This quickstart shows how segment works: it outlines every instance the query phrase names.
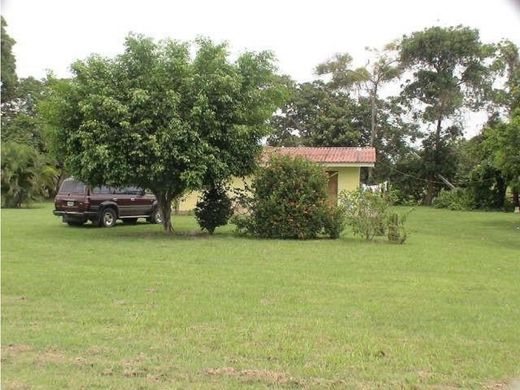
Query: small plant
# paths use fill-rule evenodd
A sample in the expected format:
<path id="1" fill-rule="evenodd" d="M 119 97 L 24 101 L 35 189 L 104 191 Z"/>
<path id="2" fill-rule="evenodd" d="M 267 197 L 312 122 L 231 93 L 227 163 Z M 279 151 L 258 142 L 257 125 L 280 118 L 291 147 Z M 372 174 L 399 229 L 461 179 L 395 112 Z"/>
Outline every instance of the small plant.
<path id="1" fill-rule="evenodd" d="M 384 235 L 386 231 L 386 220 L 389 207 L 391 203 L 387 195 L 383 193 L 378 193 L 359 189 L 354 191 L 342 193 L 340 197 L 342 205 L 345 211 L 347 224 L 352 228 L 354 235 L 358 235 L 363 237 L 367 240 L 371 240 L 376 236 Z"/>
<path id="2" fill-rule="evenodd" d="M 201 228 L 206 230 L 211 234 L 213 234 L 216 227 L 226 225 L 232 214 L 231 201 L 224 186 L 216 184 L 203 192 L 202 197 L 197 203 L 195 210 L 195 215 L 198 223 Z"/>
<path id="3" fill-rule="evenodd" d="M 391 243 L 402 244 L 406 241 L 407 236 L 405 231 L 404 224 L 406 221 L 406 214 L 402 215 L 393 212 L 388 215 L 387 220 L 387 235 L 388 239 Z"/>

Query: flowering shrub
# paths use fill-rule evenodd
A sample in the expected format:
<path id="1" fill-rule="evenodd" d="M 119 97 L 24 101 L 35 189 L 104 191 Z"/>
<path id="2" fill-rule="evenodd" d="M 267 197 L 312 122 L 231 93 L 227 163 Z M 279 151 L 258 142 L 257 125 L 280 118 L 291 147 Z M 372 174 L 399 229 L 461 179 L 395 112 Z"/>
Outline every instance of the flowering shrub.
<path id="1" fill-rule="evenodd" d="M 273 156 L 265 167 L 260 168 L 251 186 L 252 195 L 248 203 L 250 214 L 233 219 L 238 229 L 244 232 L 257 236 L 267 238 L 287 238 L 306 239 L 315 238 L 320 234 L 325 233 L 334 238 L 338 238 L 343 226 L 343 218 L 342 213 L 338 213 L 335 206 L 329 206 L 327 192 L 327 177 L 320 167 L 305 159 L 282 156 Z"/>

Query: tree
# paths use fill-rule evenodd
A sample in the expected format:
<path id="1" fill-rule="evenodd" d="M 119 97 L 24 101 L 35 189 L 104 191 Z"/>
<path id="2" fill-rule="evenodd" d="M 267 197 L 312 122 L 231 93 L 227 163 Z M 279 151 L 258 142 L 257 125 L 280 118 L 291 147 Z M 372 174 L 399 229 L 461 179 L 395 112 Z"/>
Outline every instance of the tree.
<path id="1" fill-rule="evenodd" d="M 2 206 L 10 208 L 20 208 L 22 204 L 46 195 L 47 188 L 52 188 L 53 180 L 56 174 L 55 170 L 51 165 L 47 164 L 46 159 L 33 148 L 27 144 L 12 142 L 2 142 L 1 153 L 1 178 Z"/>
<path id="2" fill-rule="evenodd" d="M 206 39 L 197 39 L 195 58 L 190 57 L 190 44 L 168 40 L 157 43 L 150 39 L 137 35 L 129 35 L 125 42 L 125 52 L 114 58 L 105 58 L 95 55 L 73 64 L 73 78 L 69 83 L 59 85 L 52 98 L 53 106 L 49 108 L 57 142 L 62 145 L 66 166 L 75 177 L 92 185 L 133 185 L 151 190 L 157 198 L 163 217 L 164 231 L 173 231 L 171 220 L 171 203 L 188 191 L 202 188 L 205 184 L 223 181 L 231 176 L 246 176 L 254 168 L 257 154 L 261 151 L 260 140 L 269 133 L 267 120 L 281 103 L 284 94 L 274 73 L 273 56 L 267 52 L 242 54 L 235 62 L 230 62 L 226 44 L 216 44 Z"/>
<path id="3" fill-rule="evenodd" d="M 280 113 L 273 117 L 271 121 L 275 130 L 268 139 L 269 144 L 275 146 L 357 146 L 368 143 L 367 134 L 365 130 L 368 112 L 366 107 L 360 105 L 345 92 L 335 90 L 321 81 L 292 85 L 290 97 L 287 102 L 282 108 Z"/>
<path id="4" fill-rule="evenodd" d="M 331 75 L 332 79 L 331 83 L 336 88 L 344 88 L 348 90 L 352 87 L 355 86 L 366 92 L 369 96 L 371 113 L 370 137 L 369 146 L 373 146 L 377 136 L 377 123 L 379 91 L 383 84 L 398 77 L 401 73 L 397 58 L 393 55 L 394 45 L 391 44 L 386 46 L 384 51 L 380 51 L 373 49 L 368 49 L 376 54 L 373 62 L 369 61 L 366 67 L 361 67 L 356 69 L 352 69 L 352 58 L 348 53 L 338 54 L 332 59 L 317 66 L 316 71 L 318 75 Z"/>
<path id="5" fill-rule="evenodd" d="M 511 120 L 508 123 L 504 122 L 499 123 L 489 130 L 485 141 L 486 145 L 493 153 L 495 166 L 500 169 L 507 180 L 513 191 L 513 202 L 515 207 L 520 207 L 519 201 L 520 181 L 520 109 L 516 109 L 513 113 Z"/>
<path id="6" fill-rule="evenodd" d="M 7 24 L 3 16 L 1 18 L 1 104 L 14 98 L 17 84 L 16 65 L 15 57 L 12 52 L 12 48 L 16 41 L 8 35 L 5 29 Z"/>
<path id="7" fill-rule="evenodd" d="M 425 203 L 429 205 L 439 188 L 437 174 L 442 174 L 446 161 L 442 159 L 445 147 L 444 140 L 450 139 L 451 126 L 443 126 L 447 120 L 454 117 L 458 110 L 464 107 L 477 110 L 488 97 L 492 85 L 491 68 L 485 63 L 493 54 L 493 46 L 481 44 L 478 31 L 465 27 L 460 26 L 448 28 L 433 27 L 405 36 L 400 43 L 400 59 L 403 66 L 412 71 L 413 75 L 403 89 L 402 96 L 411 103 L 418 102 L 422 104 L 422 110 L 418 115 L 425 123 L 435 123 L 435 130 L 427 146 L 432 148 L 429 165 L 433 169 L 428 169 L 428 182 Z"/>

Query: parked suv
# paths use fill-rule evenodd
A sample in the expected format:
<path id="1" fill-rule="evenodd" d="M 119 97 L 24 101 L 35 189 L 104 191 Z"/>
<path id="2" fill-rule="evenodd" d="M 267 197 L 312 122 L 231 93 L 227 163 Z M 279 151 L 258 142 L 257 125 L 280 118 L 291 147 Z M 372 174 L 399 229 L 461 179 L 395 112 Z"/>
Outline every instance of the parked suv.
<path id="1" fill-rule="evenodd" d="M 149 223 L 162 223 L 161 216 L 155 196 L 135 187 L 117 188 L 112 188 L 104 186 L 91 188 L 82 182 L 70 178 L 64 180 L 56 197 L 54 215 L 61 216 L 64 222 L 70 225 L 81 225 L 89 221 L 98 226 L 111 227 L 115 225 L 117 219 L 121 219 L 124 223 L 135 224 L 138 218 L 146 218 Z"/>

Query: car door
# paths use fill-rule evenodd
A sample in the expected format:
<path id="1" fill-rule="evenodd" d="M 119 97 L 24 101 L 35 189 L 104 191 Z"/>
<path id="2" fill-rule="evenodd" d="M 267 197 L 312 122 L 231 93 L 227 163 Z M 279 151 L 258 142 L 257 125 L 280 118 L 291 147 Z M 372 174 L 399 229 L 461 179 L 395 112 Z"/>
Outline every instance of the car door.
<path id="1" fill-rule="evenodd" d="M 119 211 L 119 217 L 125 217 L 134 216 L 134 212 L 135 212 L 132 201 L 131 202 L 132 195 L 129 194 L 127 188 L 115 188 L 112 195 L 112 200 L 118 205 Z"/>
<path id="2" fill-rule="evenodd" d="M 149 202 L 144 195 L 143 197 L 144 193 L 141 189 L 134 187 L 129 187 L 125 190 L 130 197 L 130 208 L 133 213 L 132 215 L 136 216 L 140 216 L 149 215 L 150 212 L 148 211 L 149 207 Z"/>

